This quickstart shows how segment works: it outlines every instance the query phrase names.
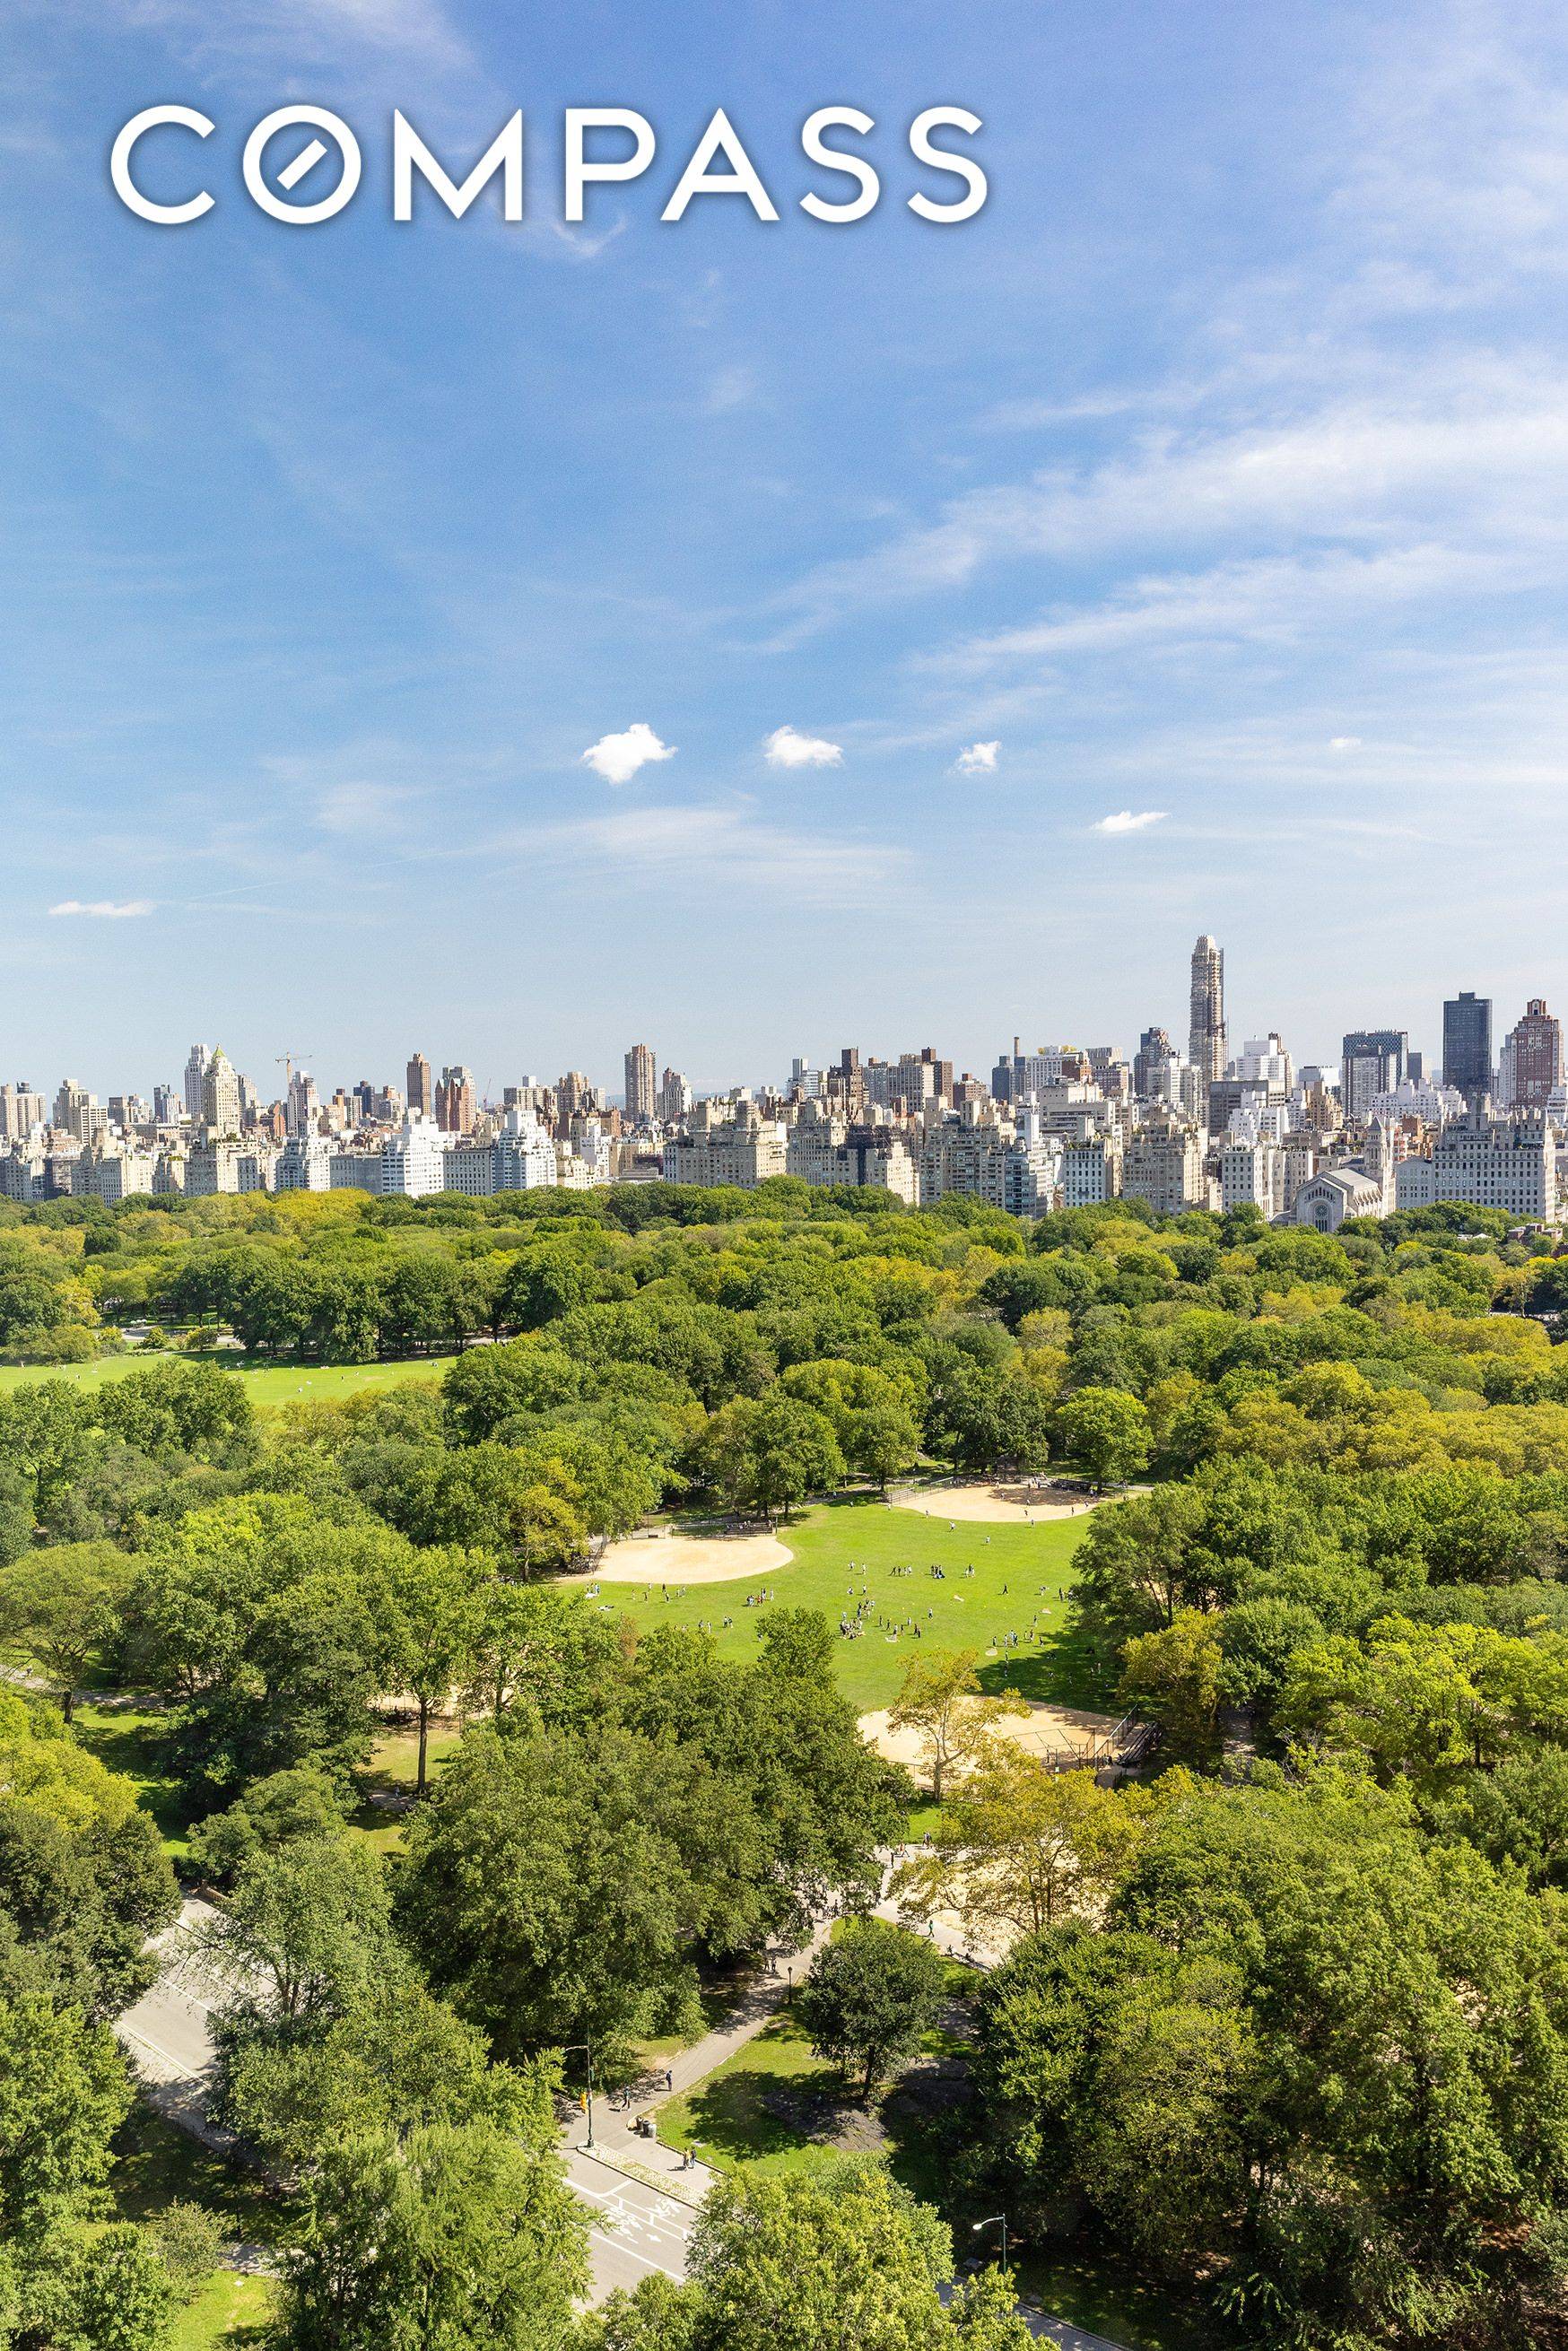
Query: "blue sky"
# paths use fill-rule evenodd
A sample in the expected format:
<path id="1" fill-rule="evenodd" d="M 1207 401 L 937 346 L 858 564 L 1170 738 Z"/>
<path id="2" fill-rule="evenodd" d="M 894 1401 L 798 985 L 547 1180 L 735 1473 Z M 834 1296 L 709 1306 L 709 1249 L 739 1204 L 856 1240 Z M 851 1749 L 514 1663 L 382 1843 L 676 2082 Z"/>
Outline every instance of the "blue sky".
<path id="1" fill-rule="evenodd" d="M 706 1083 L 777 1074 L 794 1053 L 933 1044 L 983 1070 L 1006 1037 L 1127 1044 L 1150 1020 L 1185 1027 L 1186 956 L 1200 929 L 1227 946 L 1233 1034 L 1280 1025 L 1301 1059 L 1333 1059 L 1343 1026 L 1394 1021 L 1433 1048 L 1445 991 L 1564 997 L 1562 885 L 1568 558 L 1568 19 L 1549 5 L 1161 0 L 580 5 L 552 11 L 440 0 L 11 0 L 0 81 L 0 1057 L 5 1075 L 148 1086 L 214 1036 L 263 1082 L 287 1047 L 331 1081 L 396 1072 L 411 1048 L 470 1064 L 485 1087 L 576 1065 L 610 1079 L 634 1037 Z M 237 158 L 254 122 L 295 98 L 338 110 L 364 143 L 365 184 L 347 213 L 310 231 L 274 225 L 243 196 Z M 516 105 L 529 127 L 529 219 L 390 218 L 392 108 L 465 170 Z M 219 128 L 148 163 L 209 178 L 217 210 L 177 232 L 138 223 L 110 193 L 105 156 L 122 120 L 159 100 L 198 106 Z M 800 214 L 800 121 L 831 101 L 871 112 L 886 194 L 870 220 L 830 230 Z M 559 225 L 559 125 L 566 104 L 637 107 L 662 141 L 646 183 L 593 193 L 581 233 Z M 990 202 L 956 229 L 916 221 L 903 126 L 936 102 L 977 112 Z M 656 214 L 710 112 L 730 111 L 784 216 L 764 226 L 735 198 L 700 199 L 678 226 Z M 640 726 L 674 752 L 614 782 L 582 753 Z"/>

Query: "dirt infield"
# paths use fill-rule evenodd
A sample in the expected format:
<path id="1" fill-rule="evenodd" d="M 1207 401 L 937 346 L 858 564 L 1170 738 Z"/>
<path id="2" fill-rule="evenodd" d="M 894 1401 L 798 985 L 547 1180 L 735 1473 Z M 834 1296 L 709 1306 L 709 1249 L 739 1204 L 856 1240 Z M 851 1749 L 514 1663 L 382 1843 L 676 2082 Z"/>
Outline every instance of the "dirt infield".
<path id="1" fill-rule="evenodd" d="M 577 1583 L 690 1586 L 746 1579 L 791 1564 L 794 1553 L 773 1535 L 754 1534 L 700 1537 L 653 1531 L 608 1544 L 594 1569 L 563 1581 Z"/>
<path id="2" fill-rule="evenodd" d="M 1116 1717 L 1047 1704 L 1030 1704 L 1027 1711 L 998 1719 L 995 1731 L 1038 1756 L 1064 1749 L 1085 1754 L 1114 1728 Z M 890 1761 L 901 1762 L 919 1776 L 922 1761 L 922 1742 L 916 1731 L 891 1729 L 887 1709 L 862 1714 L 858 1719 L 862 1735 Z"/>
<path id="3" fill-rule="evenodd" d="M 900 1488 L 889 1491 L 889 1506 L 952 1522 L 1043 1523 L 1082 1514 L 1096 1506 L 1092 1498 L 1050 1486 L 1038 1489 L 981 1481 L 945 1488 Z"/>

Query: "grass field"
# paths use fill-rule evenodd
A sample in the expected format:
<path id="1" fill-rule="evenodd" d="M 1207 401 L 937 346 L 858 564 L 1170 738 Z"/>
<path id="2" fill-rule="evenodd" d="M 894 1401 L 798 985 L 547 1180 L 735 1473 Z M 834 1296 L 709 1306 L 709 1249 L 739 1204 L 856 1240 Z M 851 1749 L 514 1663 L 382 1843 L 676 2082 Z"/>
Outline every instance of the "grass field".
<path id="1" fill-rule="evenodd" d="M 816 2055 L 791 2011 L 787 2009 L 689 2092 L 664 2102 L 657 2110 L 657 2132 L 663 2143 L 679 2149 L 694 2148 L 711 2168 L 722 2170 L 756 2166 L 768 2172 L 808 2169 L 830 2160 L 845 2145 L 855 2145 L 857 2120 L 866 2125 L 865 2144 L 874 2146 L 879 2135 L 858 2097 L 832 2065 Z M 924 2038 L 923 2053 L 931 2059 L 949 2055 L 957 2047 L 953 2026 L 967 2014 L 956 2007 Z M 973 1972 L 954 1961 L 948 1969 L 950 2000 L 958 2002 L 973 1985 Z"/>
<path id="2" fill-rule="evenodd" d="M 642 1630 L 666 1624 L 708 1626 L 726 1655 L 754 1656 L 758 1630 L 771 1607 L 805 1606 L 821 1610 L 834 1627 L 866 1597 L 872 1604 L 862 1635 L 837 1643 L 840 1684 L 861 1712 L 889 1706 L 909 1660 L 933 1645 L 980 1651 L 982 1685 L 991 1691 L 1011 1688 L 1030 1699 L 1088 1707 L 1106 1701 L 1084 1649 L 1062 1636 L 1074 1553 L 1088 1526 L 1088 1516 L 1036 1525 L 949 1522 L 894 1508 L 870 1497 L 841 1499 L 810 1510 L 778 1531 L 795 1555 L 792 1564 L 745 1580 L 663 1592 L 659 1583 L 601 1586 L 598 1604 L 631 1615 Z M 1007 1635 L 1017 1632 L 1018 1646 L 1004 1646 Z M 941 1580 L 929 1573 L 934 1563 L 946 1571 Z"/>
<path id="3" fill-rule="evenodd" d="M 57 1365 L 0 1365 L 0 1393 L 22 1384 L 56 1377 L 90 1387 L 152 1363 L 183 1360 L 215 1364 L 243 1378 L 256 1405 L 269 1405 L 310 1399 L 329 1399 L 422 1377 L 439 1379 L 451 1357 L 424 1357 L 403 1361 L 336 1364 L 258 1363 L 232 1351 L 178 1354 L 148 1351 L 97 1358 L 83 1364 Z"/>
<path id="4" fill-rule="evenodd" d="M 212 2351 L 212 2346 L 226 2344 L 235 2351 L 241 2343 L 260 2343 L 274 2300 L 274 2286 L 263 2276 L 224 2270 L 212 2278 L 189 2304 L 175 2314 L 166 2341 L 166 2351 Z"/>
<path id="5" fill-rule="evenodd" d="M 80 1743 L 108 1768 L 129 1778 L 135 1786 L 140 1803 L 152 1814 L 172 1860 L 180 1864 L 188 1851 L 188 1833 L 193 1818 L 180 1783 L 163 1773 L 161 1740 L 163 1717 L 157 1712 L 132 1705 L 109 1705 L 83 1698 L 75 1708 L 74 1726 Z"/>
<path id="6" fill-rule="evenodd" d="M 151 2220 L 175 2199 L 198 2204 L 215 2215 L 231 2238 L 267 2244 L 276 2223 L 277 2210 L 257 2173 L 211 2150 L 166 2122 L 139 2099 L 117 2135 L 111 2186 L 120 2215 L 139 2221 Z M 266 2321 L 274 2291 L 264 2277 L 224 2268 L 173 2317 L 165 2351 L 205 2351 L 226 2341 L 232 2345 Z"/>

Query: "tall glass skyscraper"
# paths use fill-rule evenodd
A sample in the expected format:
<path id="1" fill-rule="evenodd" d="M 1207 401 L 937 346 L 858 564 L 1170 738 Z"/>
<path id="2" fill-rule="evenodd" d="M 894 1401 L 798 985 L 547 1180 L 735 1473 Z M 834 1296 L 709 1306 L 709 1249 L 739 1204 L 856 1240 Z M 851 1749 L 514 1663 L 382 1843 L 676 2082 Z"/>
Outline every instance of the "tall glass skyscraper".
<path id="1" fill-rule="evenodd" d="M 1444 1082 L 1470 1097 L 1490 1092 L 1493 1081 L 1491 1048 L 1491 1001 L 1463 990 L 1456 998 L 1445 1000 L 1443 1024 Z"/>

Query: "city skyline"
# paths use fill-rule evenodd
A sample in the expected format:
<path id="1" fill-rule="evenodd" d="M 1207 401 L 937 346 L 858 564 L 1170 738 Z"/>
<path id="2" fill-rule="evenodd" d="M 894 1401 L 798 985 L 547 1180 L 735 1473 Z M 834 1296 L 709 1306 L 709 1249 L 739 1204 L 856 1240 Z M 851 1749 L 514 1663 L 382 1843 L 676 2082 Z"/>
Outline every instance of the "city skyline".
<path id="1" fill-rule="evenodd" d="M 261 1100 L 286 1099 L 288 1070 L 330 1079 L 332 1086 L 398 1082 L 411 1106 L 434 1113 L 439 1086 L 433 1073 L 461 1068 L 480 1101 L 499 1102 L 507 1087 L 540 1078 L 544 1071 L 582 1069 L 604 1098 L 626 1102 L 633 1055 L 649 1054 L 650 1102 L 657 1093 L 660 1077 L 673 1063 L 700 1094 L 784 1083 L 790 1062 L 800 1057 L 818 1069 L 828 1064 L 849 1037 L 868 1038 L 868 1025 L 845 1013 L 840 1028 L 822 1040 L 802 1040 L 794 1026 L 775 1031 L 786 1040 L 780 1050 L 755 1044 L 743 1067 L 710 1072 L 693 1066 L 679 1046 L 625 1045 L 626 1021 L 618 1032 L 623 1040 L 599 1056 L 571 1044 L 572 1026 L 564 1015 L 556 1025 L 568 1042 L 554 1051 L 539 1047 L 515 1050 L 496 1070 L 452 1062 L 402 1039 L 338 1057 L 271 1049 L 264 1029 L 256 1051 L 223 1048 L 235 1068 L 284 1069 L 287 1079 L 274 1089 L 256 1087 Z M 1133 1061 L 1144 1032 L 1166 1033 L 1189 1060 L 1194 1056 L 1200 953 L 1212 949 L 1217 985 L 1218 1026 L 1209 1076 L 1220 1076 L 1247 1040 L 1290 1032 L 1290 1023 L 1274 1017 L 1267 1005 L 1253 1010 L 1259 989 L 1243 979 L 1243 1015 L 1238 1018 L 1225 946 L 1205 933 L 1188 955 L 1186 984 L 1173 977 L 1166 993 L 1187 1008 L 1116 1027 L 1094 1011 L 1076 1023 L 1043 1012 L 1033 1023 L 1003 1014 L 990 1035 L 977 1039 L 971 1052 L 952 1050 L 951 1026 L 938 1013 L 920 1041 L 934 1032 L 956 1066 L 984 1076 L 1010 1036 L 1023 1039 L 1029 1049 L 1042 1045 L 1111 1046 Z M 1353 1036 L 1403 1038 L 1403 1052 L 1415 1052 L 1430 1071 L 1442 1070 L 1446 1019 L 1456 1004 L 1475 999 L 1486 1011 L 1493 1071 L 1508 1035 L 1557 996 L 1531 980 L 1516 1005 L 1497 988 L 1457 987 L 1406 1024 L 1354 1022 L 1319 1040 L 1290 1036 L 1295 1064 L 1336 1070 Z M 0 1035 L 0 1082 L 34 1084 L 51 1096 L 63 1077 L 98 1092 L 124 1090 L 127 1081 L 123 1061 L 100 1070 L 90 1053 L 68 1052 L 60 1063 L 48 1065 L 16 1044 L 19 1029 L 9 1020 Z M 138 1092 L 172 1083 L 193 1111 L 191 1066 L 176 1080 L 172 1048 L 167 1071 L 151 1068 L 152 1048 L 132 1054 Z M 888 1030 L 872 1040 L 868 1050 L 893 1058 L 917 1046 L 918 1020 L 894 1017 Z M 614 1012 L 604 1016 L 605 1033 L 613 1034 Z M 483 1024 L 459 1017 L 458 1030 Z M 426 1092 L 415 1093 L 416 1065 Z M 204 1024 L 220 1045 L 216 1023 Z"/>
<path id="2" fill-rule="evenodd" d="M 28 1207 L 66 1197 L 112 1207 L 140 1198 L 351 1191 L 373 1197 L 482 1196 L 650 1181 L 753 1189 L 776 1178 L 886 1194 L 908 1207 L 934 1207 L 953 1196 L 1028 1217 L 1130 1197 L 1159 1214 L 1240 1207 L 1330 1233 L 1345 1222 L 1460 1200 L 1521 1218 L 1522 1228 L 1560 1226 L 1568 1208 L 1568 1098 L 1562 1020 L 1533 997 L 1492 1058 L 1492 1001 L 1467 989 L 1443 1001 L 1443 1067 L 1431 1072 L 1404 1029 L 1347 1031 L 1338 1068 L 1299 1062 L 1275 1029 L 1228 1050 L 1224 948 L 1204 933 L 1189 956 L 1190 1029 L 1186 1057 L 1160 1025 L 1145 1029 L 1131 1060 L 1118 1046 L 1010 1042 L 982 1078 L 926 1045 L 887 1059 L 845 1044 L 832 1061 L 794 1058 L 789 1081 L 701 1094 L 645 1040 L 625 1050 L 621 1102 L 577 1067 L 550 1081 L 525 1073 L 494 1103 L 465 1064 L 434 1065 L 420 1048 L 405 1062 L 406 1091 L 366 1078 L 327 1093 L 291 1051 L 277 1057 L 287 1078 L 286 1096 L 268 1102 L 219 1044 L 193 1043 L 181 1085 L 98 1098 L 68 1077 L 50 1101 L 24 1082 L 0 1081 L 0 1196 Z"/>
<path id="3" fill-rule="evenodd" d="M 880 0 L 847 43 L 841 11 L 735 8 L 670 43 L 652 23 L 517 22 L 491 0 L 291 9 L 19 4 L 3 82 L 0 428 L 8 520 L 0 792 L 10 883 L 0 963 L 16 1061 L 107 1082 L 155 1039 L 215 1032 L 243 1063 L 298 1038 L 336 1066 L 394 1066 L 411 1034 L 454 1038 L 482 1081 L 527 1058 L 613 1069 L 631 1034 L 673 1037 L 703 1083 L 842 1035 L 935 1035 L 974 1060 L 1016 1027 L 1187 1033 L 1169 964 L 1205 928 L 1228 944 L 1231 1032 L 1281 1023 L 1314 1051 L 1370 1019 L 1435 1042 L 1462 876 L 1466 958 L 1494 1001 L 1568 996 L 1550 862 L 1526 853 L 1562 796 L 1568 477 L 1561 304 L 1568 189 L 1550 166 L 1568 29 L 1544 5 L 1158 10 L 1127 0 L 913 19 Z M 927 228 L 894 203 L 847 232 L 792 219 L 776 230 L 709 198 L 663 235 L 647 203 L 607 188 L 580 232 L 550 218 L 553 120 L 590 79 L 642 103 L 674 155 L 724 96 L 758 155 L 786 155 L 824 89 L 853 87 L 890 178 L 915 105 L 970 105 L 992 196 L 962 228 Z M 486 212 L 400 231 L 379 197 L 303 235 L 257 214 L 231 172 L 235 134 L 301 82 L 381 152 L 394 103 L 455 167 L 516 102 L 538 127 L 537 212 L 505 235 Z M 211 215 L 173 233 L 136 221 L 109 191 L 108 144 L 135 109 L 174 95 L 223 124 Z"/>
<path id="4" fill-rule="evenodd" d="M 1360 1120 L 1371 1100 L 1407 1082 L 1447 1085 L 1474 1109 L 1498 1091 L 1504 1107 L 1542 1109 L 1564 1081 L 1563 1025 L 1542 996 L 1531 996 L 1514 1024 L 1494 1029 L 1494 999 L 1463 987 L 1440 1005 L 1441 1052 L 1434 1057 L 1402 1028 L 1361 1028 L 1344 1032 L 1335 1056 L 1291 1053 L 1278 1026 L 1249 1036 L 1241 1023 L 1236 1053 L 1230 1051 L 1224 947 L 1207 932 L 1197 939 L 1188 960 L 1189 1027 L 1185 1058 L 1164 1024 L 1150 1023 L 1129 1053 L 1119 1040 L 1038 1039 L 1026 1051 L 1021 1029 L 990 1069 L 989 1090 L 1002 1102 L 1059 1079 L 1045 1072 L 1064 1056 L 1076 1060 L 1098 1087 L 1116 1061 L 1139 1100 L 1156 1092 L 1148 1075 L 1164 1063 L 1186 1066 L 1197 1094 L 1186 1115 L 1204 1110 L 1217 1090 L 1273 1085 L 1281 1071 L 1322 1071 L 1338 1091 L 1345 1115 Z M 465 1063 L 445 1064 L 435 1081 L 432 1058 L 418 1047 L 407 1057 L 402 1091 L 388 1078 L 328 1076 L 331 1096 L 323 1096 L 306 1056 L 290 1050 L 269 1057 L 286 1073 L 282 1090 L 271 1095 L 235 1066 L 221 1043 L 191 1045 L 179 1084 L 152 1081 L 153 1110 L 138 1089 L 120 1087 L 110 1101 L 140 1104 L 141 1121 L 165 1124 L 180 1114 L 216 1133 L 238 1131 L 240 1111 L 282 1110 L 291 1132 L 304 1132 L 325 1100 L 358 1108 L 366 1124 L 408 1116 L 455 1134 L 470 1131 L 478 1110 L 510 1106 L 558 1092 L 568 1118 L 595 1102 L 619 1106 L 630 1126 L 678 1125 L 696 1101 L 799 1088 L 804 1079 L 862 1066 L 861 1047 L 841 1046 L 836 1064 L 826 1052 L 791 1056 L 791 1080 L 776 1071 L 694 1082 L 643 1040 L 622 1051 L 621 1092 L 573 1065 L 551 1081 L 520 1066 L 499 1084 L 478 1079 Z M 866 1070 L 898 1071 L 922 1063 L 920 1095 L 931 1085 L 951 1106 L 956 1075 L 986 1090 L 974 1070 L 927 1045 L 864 1058 Z M 48 1123 L 50 1093 L 26 1077 L 0 1078 L 0 1136 L 26 1134 L 29 1120 L 17 1121 L 17 1102 L 32 1104 L 35 1123 Z M 59 1102 L 97 1103 L 96 1092 L 73 1073 L 57 1081 L 54 1124 L 72 1125 L 57 1114 Z"/>

